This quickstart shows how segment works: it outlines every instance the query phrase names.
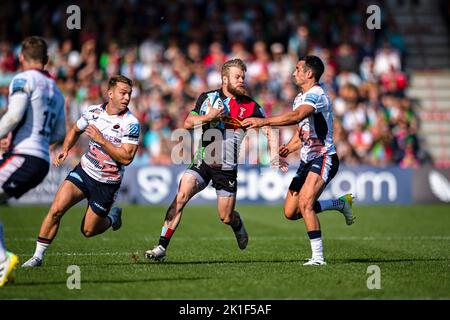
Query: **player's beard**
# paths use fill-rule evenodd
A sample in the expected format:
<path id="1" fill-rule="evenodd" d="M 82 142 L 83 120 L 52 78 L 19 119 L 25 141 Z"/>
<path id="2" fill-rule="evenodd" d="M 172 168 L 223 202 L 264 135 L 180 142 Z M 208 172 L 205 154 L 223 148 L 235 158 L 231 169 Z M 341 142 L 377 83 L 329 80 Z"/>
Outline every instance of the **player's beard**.
<path id="1" fill-rule="evenodd" d="M 247 92 L 244 86 L 240 87 L 233 87 L 229 82 L 227 85 L 227 91 L 231 93 L 232 95 L 237 96 L 242 96 L 247 94 Z"/>

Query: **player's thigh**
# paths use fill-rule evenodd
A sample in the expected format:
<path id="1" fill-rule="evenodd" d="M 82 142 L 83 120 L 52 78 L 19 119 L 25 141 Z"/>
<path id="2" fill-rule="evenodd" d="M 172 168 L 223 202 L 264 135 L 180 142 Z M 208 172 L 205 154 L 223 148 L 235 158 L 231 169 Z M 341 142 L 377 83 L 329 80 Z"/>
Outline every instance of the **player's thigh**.
<path id="1" fill-rule="evenodd" d="M 106 216 L 102 215 L 100 215 L 96 212 L 93 209 L 90 205 L 89 205 L 83 218 L 81 226 L 82 230 L 89 230 L 91 231 L 96 230 L 97 226 L 104 224 L 105 219 L 107 215 Z"/>
<path id="2" fill-rule="evenodd" d="M 236 201 L 237 185 L 237 170 L 227 170 L 211 169 L 211 174 L 213 183 L 213 187 L 216 188 L 218 213 L 221 220 L 225 222 L 228 221 L 232 213 L 233 213 Z"/>
<path id="3" fill-rule="evenodd" d="M 64 180 L 56 194 L 51 206 L 50 212 L 64 213 L 70 208 L 77 203 L 84 199 L 85 197 L 84 193 L 74 184 L 70 181 Z"/>
<path id="4" fill-rule="evenodd" d="M 339 160 L 336 154 L 331 155 L 325 155 L 321 157 L 314 159 L 310 164 L 308 168 L 308 173 L 305 182 L 302 187 L 300 191 L 299 200 L 299 205 L 302 206 L 308 205 L 309 206 L 313 206 L 314 201 L 318 199 L 328 183 L 333 179 L 337 172 L 339 167 Z"/>
<path id="5" fill-rule="evenodd" d="M 293 178 L 289 186 L 289 188 L 285 198 L 284 211 L 286 218 L 290 219 L 296 216 L 300 210 L 299 205 L 299 194 L 305 182 L 307 175 L 309 171 L 309 167 L 307 163 L 301 162 L 298 169 L 297 168 L 296 174 Z"/>
<path id="6" fill-rule="evenodd" d="M 205 188 L 207 184 L 204 179 L 204 178 L 194 171 L 188 169 L 183 175 L 181 179 L 176 197 L 177 202 L 185 203 L 189 201 L 193 196 Z"/>
<path id="7" fill-rule="evenodd" d="M 299 199 L 298 201 L 299 195 L 299 191 L 289 190 L 288 191 L 285 198 L 284 207 L 284 213 L 285 217 L 289 219 L 294 217 L 298 215 L 299 209 Z"/>

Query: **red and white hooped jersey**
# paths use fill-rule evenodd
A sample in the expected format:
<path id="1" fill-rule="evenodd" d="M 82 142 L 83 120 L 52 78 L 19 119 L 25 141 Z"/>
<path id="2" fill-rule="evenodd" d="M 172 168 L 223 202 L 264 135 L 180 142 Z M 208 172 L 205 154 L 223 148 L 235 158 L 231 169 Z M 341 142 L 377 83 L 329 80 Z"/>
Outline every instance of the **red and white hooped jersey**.
<path id="1" fill-rule="evenodd" d="M 84 131 L 88 125 L 93 124 L 99 129 L 103 136 L 115 146 L 119 147 L 123 144 L 138 144 L 140 129 L 138 120 L 128 109 L 118 115 L 109 115 L 106 111 L 107 102 L 99 105 L 92 105 L 88 107 L 77 122 L 77 127 Z M 92 140 L 89 140 L 89 150 L 81 157 L 81 165 L 83 169 L 89 176 L 98 181 L 104 183 L 120 183 L 124 172 L 124 166 L 112 159 L 99 144 Z"/>
<path id="2" fill-rule="evenodd" d="M 332 105 L 330 99 L 321 86 L 315 85 L 306 92 L 298 94 L 293 103 L 293 111 L 303 104 L 310 105 L 315 109 L 313 114 L 304 119 L 298 124 L 300 131 L 300 138 L 303 145 L 301 149 L 301 160 L 304 162 L 308 162 L 318 157 L 325 155 L 331 155 L 336 153 L 335 147 L 332 139 L 333 133 L 333 120 Z"/>

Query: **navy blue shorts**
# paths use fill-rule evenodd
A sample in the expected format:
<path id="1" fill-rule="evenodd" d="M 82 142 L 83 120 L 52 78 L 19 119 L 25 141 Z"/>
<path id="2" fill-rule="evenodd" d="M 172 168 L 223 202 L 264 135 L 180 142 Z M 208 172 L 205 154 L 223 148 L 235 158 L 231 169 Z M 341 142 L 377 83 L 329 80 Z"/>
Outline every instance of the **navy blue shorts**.
<path id="1" fill-rule="evenodd" d="M 81 190 L 87 198 L 89 206 L 98 216 L 103 217 L 107 216 L 117 196 L 120 187 L 120 183 L 112 184 L 103 183 L 96 180 L 89 176 L 82 168 L 79 163 L 68 175 L 65 179 L 71 182 Z"/>
<path id="2" fill-rule="evenodd" d="M 299 192 L 303 186 L 306 180 L 308 173 L 312 172 L 316 173 L 321 176 L 324 181 L 326 185 L 333 179 L 337 172 L 339 168 L 339 159 L 336 153 L 332 155 L 327 155 L 319 157 L 307 163 L 302 161 L 288 189 L 295 192 Z"/>
<path id="3" fill-rule="evenodd" d="M 49 170 L 49 162 L 43 159 L 34 156 L 8 153 L 4 153 L 0 161 L 0 186 L 9 197 L 19 198 L 24 194 L 38 185 L 44 180 Z"/>

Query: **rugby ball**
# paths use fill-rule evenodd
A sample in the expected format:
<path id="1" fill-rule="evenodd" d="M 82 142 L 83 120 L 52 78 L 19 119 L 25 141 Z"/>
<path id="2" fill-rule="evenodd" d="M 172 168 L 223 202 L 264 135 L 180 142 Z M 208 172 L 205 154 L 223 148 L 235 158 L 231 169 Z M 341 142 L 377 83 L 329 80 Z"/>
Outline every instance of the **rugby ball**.
<path id="1" fill-rule="evenodd" d="M 206 104 L 206 109 L 205 114 L 207 114 L 210 112 L 211 108 L 218 109 L 222 107 L 223 107 L 223 101 L 222 101 L 218 92 L 214 92 L 210 94 L 209 93 L 208 97 L 205 102 Z M 211 107 L 209 106 L 210 104 L 211 106 Z"/>

